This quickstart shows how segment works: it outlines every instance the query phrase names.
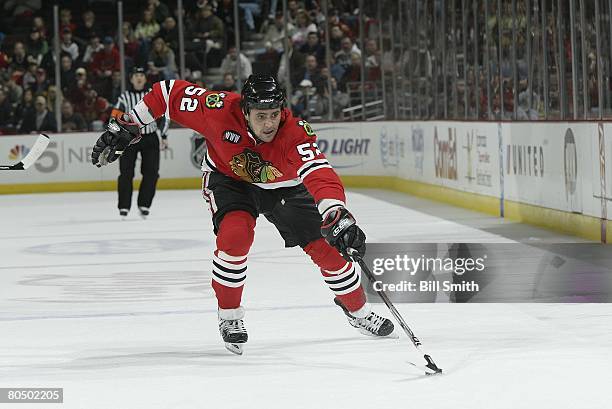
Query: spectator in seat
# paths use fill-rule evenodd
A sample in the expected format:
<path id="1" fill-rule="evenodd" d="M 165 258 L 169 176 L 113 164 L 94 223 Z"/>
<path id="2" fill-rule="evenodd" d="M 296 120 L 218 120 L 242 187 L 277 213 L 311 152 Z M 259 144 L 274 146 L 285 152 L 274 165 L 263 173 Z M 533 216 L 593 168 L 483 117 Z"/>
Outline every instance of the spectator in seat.
<path id="1" fill-rule="evenodd" d="M 33 111 L 28 111 L 26 116 L 23 121 L 20 131 L 21 133 L 44 132 L 55 132 L 57 129 L 56 121 L 54 116 L 47 108 L 47 101 L 43 95 L 39 95 L 35 98 L 34 109 Z"/>
<path id="2" fill-rule="evenodd" d="M 24 44 L 19 41 L 14 44 L 13 49 L 13 53 L 9 67 L 9 70 L 12 72 L 18 71 L 22 74 L 26 72 L 29 63 L 28 61 Z"/>
<path id="3" fill-rule="evenodd" d="M 322 81 L 323 81 L 316 57 L 313 55 L 308 55 L 305 62 L 306 68 L 303 79 L 309 80 L 313 84 L 311 85 L 319 89 L 323 86 Z"/>
<path id="4" fill-rule="evenodd" d="M 74 84 L 69 88 L 67 97 L 73 104 L 73 106 L 77 112 L 83 113 L 84 111 L 85 102 L 88 96 L 89 90 L 91 90 L 92 86 L 87 77 L 87 72 L 85 68 L 80 67 L 75 70 L 76 80 Z"/>
<path id="5" fill-rule="evenodd" d="M 83 56 L 82 63 L 88 65 L 93 61 L 93 57 L 95 53 L 102 51 L 104 47 L 100 40 L 100 38 L 97 34 L 93 34 L 89 40 L 89 44 L 86 47 Z"/>
<path id="6" fill-rule="evenodd" d="M 284 21 L 282 13 L 277 13 L 274 20 L 274 24 L 268 25 L 263 39 L 264 43 L 269 41 L 275 49 L 280 53 L 282 53 L 284 49 L 284 39 L 285 35 L 284 30 Z M 288 35 L 291 36 L 294 32 L 295 28 L 292 23 L 288 23 Z"/>
<path id="7" fill-rule="evenodd" d="M 295 32 L 292 36 L 294 46 L 300 48 L 306 41 L 309 32 L 317 32 L 317 28 L 315 24 L 311 22 L 310 16 L 308 14 L 305 10 L 302 9 L 298 11 L 296 19 L 296 28 Z"/>
<path id="8" fill-rule="evenodd" d="M 76 76 L 75 71 L 73 67 L 73 62 L 71 58 L 68 54 L 64 54 L 61 58 L 61 69 L 60 73 L 61 85 L 63 92 L 66 92 L 71 85 L 76 81 Z"/>
<path id="9" fill-rule="evenodd" d="M 300 52 L 305 55 L 314 55 L 316 58 L 319 65 L 324 65 L 325 61 L 325 47 L 320 42 L 319 36 L 318 32 L 314 31 L 309 33 L 308 32 L 307 41 L 300 49 Z"/>
<path id="10" fill-rule="evenodd" d="M 48 89 L 50 83 L 47 77 L 46 69 L 38 67 L 36 71 L 36 81 L 32 88 L 35 94 L 40 94 L 45 93 Z"/>
<path id="11" fill-rule="evenodd" d="M 332 55 L 339 51 L 341 48 L 341 41 L 344 36 L 344 34 L 341 29 L 339 25 L 333 25 L 332 27 L 331 25 L 330 36 L 330 49 L 332 53 Z"/>
<path id="12" fill-rule="evenodd" d="M 87 131 L 87 125 L 84 119 L 80 113 L 75 113 L 72 103 L 69 100 L 65 99 L 62 104 L 61 110 L 62 114 L 62 132 L 81 131 Z"/>
<path id="13" fill-rule="evenodd" d="M 24 90 L 29 89 L 35 86 L 36 82 L 36 73 L 38 66 L 35 62 L 30 62 L 28 66 L 28 70 L 25 73 L 22 78 L 22 86 Z"/>
<path id="14" fill-rule="evenodd" d="M 153 11 L 148 8 L 143 11 L 143 15 L 142 20 L 137 23 L 134 33 L 135 37 L 139 40 L 143 40 L 149 42 L 157 35 L 160 29 L 159 24 L 155 20 Z"/>
<path id="15" fill-rule="evenodd" d="M 170 48 L 174 50 L 178 50 L 178 40 L 179 36 L 178 29 L 176 24 L 176 20 L 172 16 L 168 16 L 163 20 L 162 26 L 160 30 L 159 35 L 168 44 Z"/>
<path id="16" fill-rule="evenodd" d="M 310 80 L 305 79 L 300 82 L 298 86 L 295 90 L 290 100 L 291 106 L 292 111 L 294 116 L 298 116 L 307 120 L 310 112 L 309 105 L 312 98 L 316 94 L 316 89 Z"/>
<path id="17" fill-rule="evenodd" d="M 341 81 L 340 86 L 341 89 L 346 90 L 347 88 L 347 84 L 357 82 L 361 80 L 361 57 L 359 53 L 353 52 L 351 55 L 351 65 L 347 69 L 344 74 Z"/>
<path id="18" fill-rule="evenodd" d="M 135 60 L 138 55 L 140 44 L 136 38 L 130 22 L 124 21 L 123 26 L 123 36 L 125 56 Z"/>
<path id="19" fill-rule="evenodd" d="M 27 89 L 23 92 L 21 100 L 15 109 L 14 122 L 14 128 L 18 129 L 21 127 L 24 117 L 28 116 L 28 111 L 34 111 L 34 95 L 32 89 Z"/>
<path id="20" fill-rule="evenodd" d="M 344 37 L 341 41 L 341 49 L 334 56 L 336 63 L 343 67 L 346 71 L 351 64 L 351 54 L 356 52 L 360 58 L 361 52 L 357 46 L 352 41 L 349 37 Z"/>
<path id="21" fill-rule="evenodd" d="M 15 106 L 21 101 L 24 89 L 12 79 L 10 79 L 5 83 L 7 96 L 12 105 Z"/>
<path id="22" fill-rule="evenodd" d="M 170 12 L 168 6 L 159 0 L 148 0 L 148 8 L 152 10 L 154 17 L 155 21 L 161 24 L 167 18 L 170 16 Z"/>
<path id="23" fill-rule="evenodd" d="M 200 13 L 198 17 L 195 21 L 192 28 L 194 38 L 198 38 L 201 41 L 205 42 L 205 52 L 208 53 L 212 47 L 218 49 L 222 47 L 224 24 L 220 18 L 213 14 L 211 5 L 207 4 L 200 9 Z"/>
<path id="24" fill-rule="evenodd" d="M 65 27 L 62 32 L 61 51 L 68 53 L 71 57 L 73 61 L 76 61 L 79 56 L 79 48 L 75 41 L 74 43 L 72 36 L 72 33 L 69 28 Z"/>
<path id="25" fill-rule="evenodd" d="M 108 36 L 104 38 L 104 49 L 101 51 L 94 54 L 92 63 L 90 65 L 90 70 L 93 75 L 93 84 L 95 88 L 103 92 L 110 90 L 110 84 L 113 71 L 118 71 L 120 67 L 119 53 L 115 47 L 112 37 Z"/>
<path id="26" fill-rule="evenodd" d="M 29 38 L 27 44 L 27 50 L 28 54 L 36 64 L 40 64 L 44 55 L 48 52 L 48 46 L 47 41 L 42 38 L 40 32 L 36 27 L 32 27 Z"/>
<path id="27" fill-rule="evenodd" d="M 137 61 L 146 61 L 151 49 L 152 40 L 157 36 L 160 30 L 160 25 L 155 20 L 153 10 L 148 8 L 143 11 L 142 21 L 141 19 L 136 26 L 134 32 L 135 39 L 139 41 L 139 48 Z"/>
<path id="28" fill-rule="evenodd" d="M 63 97 L 62 98 L 62 93 L 60 90 L 58 93 L 57 87 L 54 85 L 50 85 L 47 90 L 46 97 L 47 105 L 46 105 L 48 110 L 52 113 L 56 112 L 56 100 L 62 101 Z M 60 104 L 60 109 L 61 107 L 61 103 Z"/>
<path id="29" fill-rule="evenodd" d="M 66 29 L 67 29 L 71 32 L 75 31 L 77 27 L 75 23 L 73 22 L 72 21 L 72 13 L 70 9 L 61 9 L 60 12 L 60 32 L 62 32 Z"/>
<path id="30" fill-rule="evenodd" d="M 161 37 L 156 37 L 153 43 L 153 47 L 148 59 L 148 70 L 147 74 L 152 76 L 159 80 L 175 79 L 177 76 L 177 70 L 174 51 L 172 51 Z"/>
<path id="31" fill-rule="evenodd" d="M 212 90 L 219 91 L 224 91 L 237 92 L 237 86 L 236 81 L 234 77 L 234 74 L 227 72 L 226 72 L 223 77 L 223 83 L 215 86 Z"/>
<path id="32" fill-rule="evenodd" d="M 228 53 L 222 62 L 221 67 L 221 72 L 230 72 L 235 73 L 238 59 L 238 55 L 237 50 L 235 46 L 231 46 L 228 50 Z M 245 81 L 252 73 L 252 66 L 250 61 L 245 55 L 241 53 L 239 57 L 240 59 L 240 80 Z"/>
<path id="33" fill-rule="evenodd" d="M 4 88 L 0 87 L 0 128 L 12 127 L 13 123 L 13 108 L 8 97 L 7 98 L 7 93 Z"/>
<path id="34" fill-rule="evenodd" d="M 108 100 L 98 95 L 94 89 L 90 89 L 86 94 L 86 97 L 83 108 L 83 115 L 87 123 L 91 123 L 92 130 L 100 130 L 110 117 L 110 109 L 111 107 Z"/>
<path id="35" fill-rule="evenodd" d="M 287 4 L 289 18 L 289 22 L 294 24 L 295 25 L 299 11 L 303 9 L 301 7 L 297 0 L 289 0 Z"/>
<path id="36" fill-rule="evenodd" d="M 331 27 L 337 26 L 342 34 L 337 38 L 341 38 L 347 36 L 350 38 L 354 38 L 353 32 L 351 31 L 350 27 L 341 20 L 339 14 L 339 10 L 335 9 L 331 11 L 329 18 L 329 23 Z"/>
<path id="37" fill-rule="evenodd" d="M 38 30 L 40 34 L 42 39 L 47 40 L 47 31 L 43 18 L 39 16 L 35 16 L 33 20 L 33 27 L 34 27 Z"/>
<path id="38" fill-rule="evenodd" d="M 91 38 L 99 34 L 101 31 L 100 27 L 96 24 L 94 11 L 87 10 L 82 13 L 82 23 L 78 26 L 74 32 L 75 41 L 82 46 L 90 43 Z"/>

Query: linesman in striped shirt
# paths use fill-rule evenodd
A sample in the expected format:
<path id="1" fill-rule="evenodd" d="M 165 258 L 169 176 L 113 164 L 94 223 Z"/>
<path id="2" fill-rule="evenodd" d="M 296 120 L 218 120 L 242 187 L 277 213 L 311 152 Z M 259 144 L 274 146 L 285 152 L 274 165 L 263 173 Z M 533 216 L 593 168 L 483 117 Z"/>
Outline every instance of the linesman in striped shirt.
<path id="1" fill-rule="evenodd" d="M 120 174 L 118 178 L 118 208 L 121 217 L 125 219 L 130 211 L 131 206 L 136 159 L 139 152 L 141 156 L 141 169 L 142 179 L 138 195 L 137 204 L 141 217 L 146 218 L 149 214 L 150 209 L 156 190 L 157 181 L 159 177 L 160 151 L 168 148 L 167 133 L 169 123 L 164 116 L 141 129 L 142 139 L 137 143 L 129 146 L 121 156 L 119 160 Z M 144 68 L 140 67 L 134 67 L 130 74 L 131 89 L 127 90 L 119 96 L 118 100 L 112 112 L 112 117 L 119 117 L 125 113 L 132 111 L 134 107 L 150 90 Z"/>

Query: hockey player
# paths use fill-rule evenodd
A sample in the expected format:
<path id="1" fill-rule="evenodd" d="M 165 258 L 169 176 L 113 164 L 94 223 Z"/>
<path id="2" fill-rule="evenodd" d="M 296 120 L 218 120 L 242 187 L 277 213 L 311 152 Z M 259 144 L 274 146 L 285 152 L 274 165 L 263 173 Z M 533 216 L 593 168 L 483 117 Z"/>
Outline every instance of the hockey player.
<path id="1" fill-rule="evenodd" d="M 288 247 L 299 245 L 320 268 L 325 281 L 335 296 L 335 301 L 344 311 L 351 325 L 368 335 L 385 336 L 393 332 L 393 322 L 372 312 L 361 285 L 359 267 L 352 262 L 347 252 L 354 248 L 362 257 L 365 252 L 365 236 L 345 206 L 345 194 L 341 181 L 317 146 L 315 133 L 306 121 L 294 117 L 285 106 L 285 93 L 272 76 L 253 75 L 246 81 L 241 95 L 228 92 L 211 92 L 183 80 L 171 80 L 155 83 L 152 89 L 131 112 L 111 123 L 93 148 L 92 163 L 101 166 L 116 160 L 130 143 L 135 143 L 140 139 L 139 129 L 163 115 L 204 135 L 207 145 L 207 152 L 202 164 L 203 176 L 202 193 L 211 210 L 216 240 L 212 269 L 212 285 L 218 301 L 219 330 L 227 348 L 234 353 L 240 354 L 247 337 L 241 300 L 247 269 L 247 257 L 254 238 L 256 219 L 260 214 L 275 225 Z"/>

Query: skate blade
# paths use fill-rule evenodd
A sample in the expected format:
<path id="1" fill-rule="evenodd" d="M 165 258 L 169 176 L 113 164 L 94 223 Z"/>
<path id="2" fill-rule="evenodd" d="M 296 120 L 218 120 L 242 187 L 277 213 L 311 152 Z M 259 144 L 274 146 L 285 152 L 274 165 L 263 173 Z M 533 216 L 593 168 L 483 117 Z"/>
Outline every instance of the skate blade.
<path id="1" fill-rule="evenodd" d="M 242 355 L 243 353 L 243 344 L 229 343 L 226 342 L 225 344 L 225 348 L 229 351 L 237 355 Z"/>
<path id="2" fill-rule="evenodd" d="M 386 338 L 395 339 L 399 339 L 399 335 L 396 334 L 395 331 L 387 335 L 381 336 L 383 335 L 376 335 L 366 330 L 359 328 L 358 327 L 358 332 L 369 337 L 375 338 L 379 338 L 388 339 Z"/>

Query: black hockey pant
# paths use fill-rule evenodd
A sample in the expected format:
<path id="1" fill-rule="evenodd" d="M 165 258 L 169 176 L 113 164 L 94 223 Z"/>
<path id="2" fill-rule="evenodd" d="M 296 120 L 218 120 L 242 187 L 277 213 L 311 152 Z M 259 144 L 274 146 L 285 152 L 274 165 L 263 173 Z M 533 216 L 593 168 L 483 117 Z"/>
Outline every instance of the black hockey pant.
<path id="1" fill-rule="evenodd" d="M 160 153 L 159 139 L 156 133 L 144 134 L 142 138 L 138 143 L 129 146 L 119 158 L 120 174 L 118 178 L 118 209 L 130 209 L 133 189 L 133 181 L 136 161 L 138 152 L 141 154 L 141 168 L 142 180 L 140 186 L 137 202 L 138 207 L 150 207 L 155 194 L 157 181 L 159 177 Z"/>

